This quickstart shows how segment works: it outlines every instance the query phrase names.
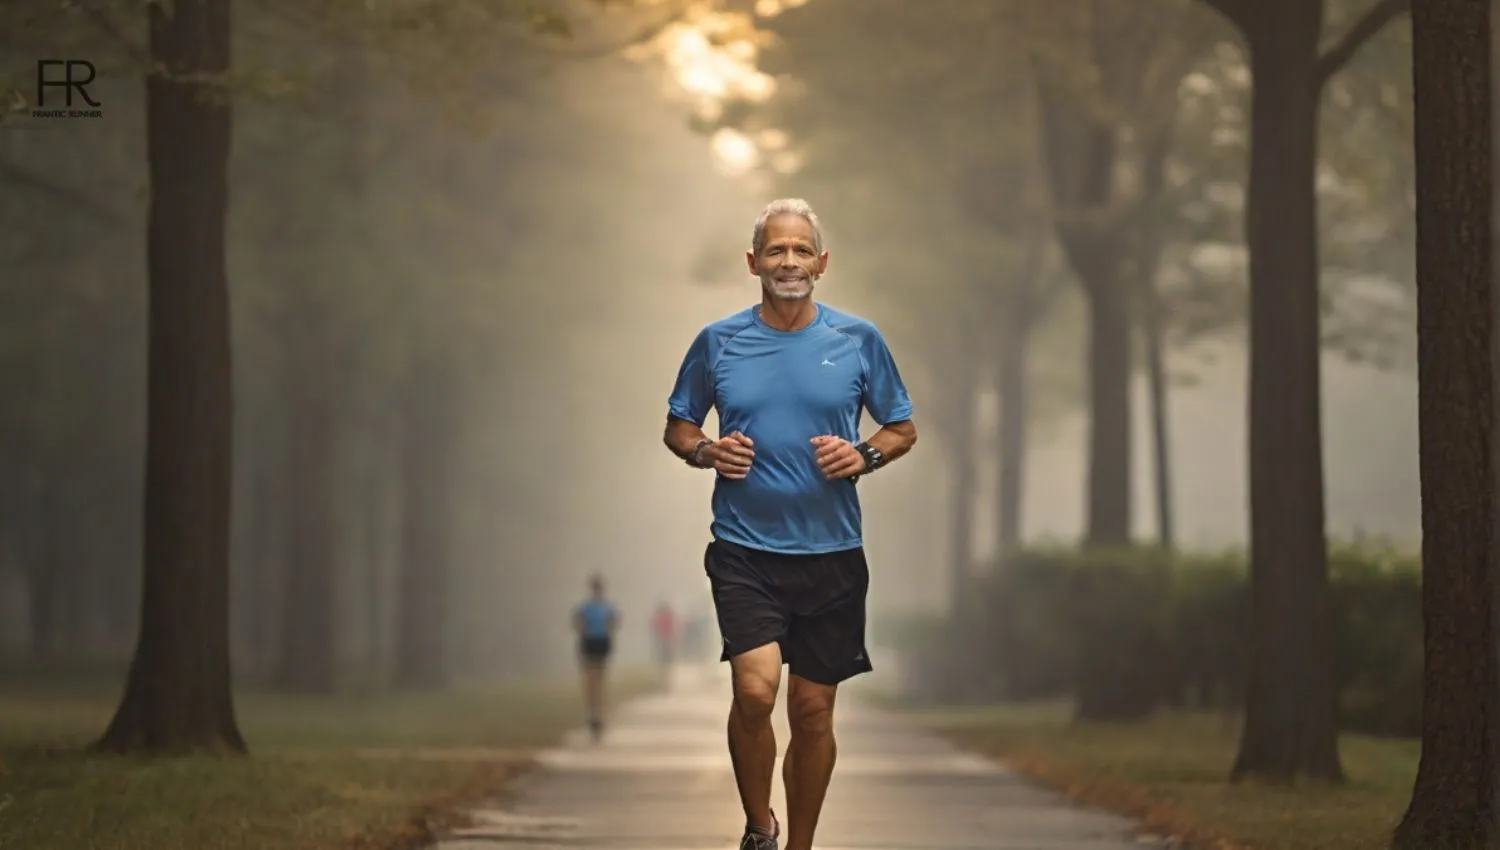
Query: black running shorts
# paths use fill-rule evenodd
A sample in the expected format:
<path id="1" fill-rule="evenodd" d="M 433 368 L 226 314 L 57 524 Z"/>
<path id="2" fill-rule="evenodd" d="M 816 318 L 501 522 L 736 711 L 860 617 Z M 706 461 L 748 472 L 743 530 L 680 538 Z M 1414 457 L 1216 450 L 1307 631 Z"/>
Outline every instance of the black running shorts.
<path id="1" fill-rule="evenodd" d="M 610 656 L 612 649 L 612 641 L 610 637 L 600 636 L 587 636 L 580 640 L 579 650 L 582 657 L 590 661 L 603 662 Z"/>
<path id="2" fill-rule="evenodd" d="M 792 674 L 819 684 L 833 685 L 873 669 L 864 642 L 868 569 L 863 548 L 815 555 L 792 555 L 755 550 L 717 539 L 709 544 L 704 557 L 724 646 L 721 660 L 726 661 L 743 653 L 774 642 L 780 644 L 782 656 Z"/>

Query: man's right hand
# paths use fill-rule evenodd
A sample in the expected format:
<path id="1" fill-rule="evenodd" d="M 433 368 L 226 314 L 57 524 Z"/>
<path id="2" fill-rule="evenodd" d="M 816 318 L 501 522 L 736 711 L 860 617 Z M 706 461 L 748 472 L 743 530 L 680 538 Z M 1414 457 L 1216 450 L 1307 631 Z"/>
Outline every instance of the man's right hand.
<path id="1" fill-rule="evenodd" d="M 747 475 L 754 457 L 753 441 L 741 433 L 736 431 L 713 443 L 704 452 L 712 462 L 712 468 L 725 478 L 736 480 L 744 479 Z"/>

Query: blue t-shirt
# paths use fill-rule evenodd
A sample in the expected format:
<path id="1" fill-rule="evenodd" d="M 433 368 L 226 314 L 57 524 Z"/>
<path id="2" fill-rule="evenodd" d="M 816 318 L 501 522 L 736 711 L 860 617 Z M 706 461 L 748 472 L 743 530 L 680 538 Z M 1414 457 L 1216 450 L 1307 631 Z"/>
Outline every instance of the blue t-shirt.
<path id="1" fill-rule="evenodd" d="M 794 554 L 816 554 L 850 549 L 862 546 L 862 518 L 855 485 L 848 480 L 827 481 L 817 465 L 812 437 L 829 434 L 857 443 L 862 409 L 881 425 L 911 419 L 912 403 L 884 338 L 873 323 L 820 304 L 816 319 L 805 328 L 789 332 L 776 330 L 760 319 L 758 305 L 704 327 L 687 352 L 669 400 L 669 416 L 702 426 L 711 407 L 718 411 L 721 436 L 738 431 L 753 440 L 755 455 L 746 479 L 717 478 L 712 501 L 712 536 L 756 550 Z"/>
<path id="2" fill-rule="evenodd" d="M 616 610 L 613 605 L 606 601 L 591 599 L 584 602 L 577 608 L 576 613 L 582 624 L 582 636 L 586 638 L 607 638 L 611 636 L 612 628 L 616 618 Z"/>

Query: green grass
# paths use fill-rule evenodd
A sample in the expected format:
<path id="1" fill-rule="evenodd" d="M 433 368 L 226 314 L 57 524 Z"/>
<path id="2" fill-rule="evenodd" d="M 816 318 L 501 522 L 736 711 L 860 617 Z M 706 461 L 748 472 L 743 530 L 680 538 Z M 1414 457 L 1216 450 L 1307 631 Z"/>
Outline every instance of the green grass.
<path id="1" fill-rule="evenodd" d="M 575 681 L 516 684 L 433 694 L 364 693 L 324 697 L 298 697 L 248 691 L 237 694 L 238 720 L 253 754 L 248 758 L 202 756 L 162 759 L 89 755 L 82 749 L 104 730 L 118 697 L 119 682 L 90 677 L 20 677 L 0 675 L 0 850 L 338 850 L 415 847 L 430 837 L 428 827 L 463 802 L 494 792 L 527 763 L 530 753 L 553 742 L 582 719 Z M 652 684 L 649 676 L 616 676 L 616 698 L 642 692 Z"/>
<path id="2" fill-rule="evenodd" d="M 1073 724 L 1065 705 L 911 711 L 927 724 L 969 748 L 1000 757 L 1018 769 L 1082 801 L 1135 816 L 1153 829 L 1187 838 L 1203 846 L 1263 850 L 1385 850 L 1410 797 L 1419 754 L 1419 743 L 1346 735 L 1340 739 L 1341 754 L 1348 780 L 1345 786 L 1305 785 L 1284 788 L 1226 781 L 1238 744 L 1238 726 L 1227 718 L 1202 714 L 1165 713 L 1145 722 L 1113 725 Z"/>

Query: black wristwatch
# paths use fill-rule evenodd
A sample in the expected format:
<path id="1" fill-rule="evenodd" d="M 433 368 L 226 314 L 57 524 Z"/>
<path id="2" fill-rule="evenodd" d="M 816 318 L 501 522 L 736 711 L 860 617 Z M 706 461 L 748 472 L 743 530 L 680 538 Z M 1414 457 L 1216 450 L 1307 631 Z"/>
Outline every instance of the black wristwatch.
<path id="1" fill-rule="evenodd" d="M 866 442 L 860 442 L 855 447 L 864 460 L 865 466 L 858 474 L 851 476 L 850 481 L 855 484 L 861 476 L 866 475 L 878 469 L 885 463 L 885 456 L 879 449 Z"/>
<path id="2" fill-rule="evenodd" d="M 713 444 L 713 441 L 708 439 L 701 439 L 695 446 L 689 457 L 686 460 L 687 464 L 695 468 L 706 468 L 701 461 L 701 456 L 704 449 Z"/>

